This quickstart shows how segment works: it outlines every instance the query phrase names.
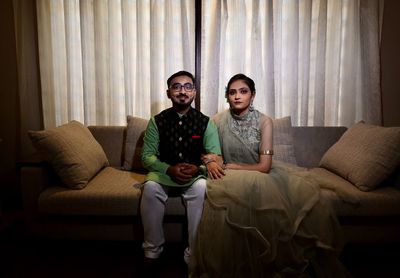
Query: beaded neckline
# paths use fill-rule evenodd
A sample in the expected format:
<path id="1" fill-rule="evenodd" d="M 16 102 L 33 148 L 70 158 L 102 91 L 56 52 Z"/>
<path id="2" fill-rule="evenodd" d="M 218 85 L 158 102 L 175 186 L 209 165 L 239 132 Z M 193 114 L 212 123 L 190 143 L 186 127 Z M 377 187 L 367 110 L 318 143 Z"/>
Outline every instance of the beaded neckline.
<path id="1" fill-rule="evenodd" d="M 260 141 L 260 133 L 258 129 L 260 116 L 257 110 L 249 111 L 243 115 L 240 116 L 236 115 L 230 109 L 231 119 L 229 124 L 231 131 L 243 139 L 242 140 L 246 141 L 249 143 Z"/>

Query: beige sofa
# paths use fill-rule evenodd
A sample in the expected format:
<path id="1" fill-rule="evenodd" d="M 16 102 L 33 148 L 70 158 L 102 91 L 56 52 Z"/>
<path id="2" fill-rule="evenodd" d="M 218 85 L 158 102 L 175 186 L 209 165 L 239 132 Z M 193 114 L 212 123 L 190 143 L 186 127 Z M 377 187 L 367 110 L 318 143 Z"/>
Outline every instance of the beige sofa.
<path id="1" fill-rule="evenodd" d="M 139 207 L 141 193 L 140 184 L 144 179 L 145 175 L 140 166 L 139 156 L 141 148 L 141 141 L 147 121 L 138 118 L 130 117 L 128 126 L 92 126 L 88 128 L 105 153 L 109 166 L 103 167 L 91 177 L 82 189 L 67 188 L 50 163 L 39 161 L 21 166 L 21 180 L 24 205 L 27 223 L 33 233 L 42 236 L 59 238 L 88 239 L 141 240 L 142 234 Z M 334 191 L 323 189 L 321 196 L 327 202 L 331 202 L 343 227 L 347 240 L 351 242 L 367 242 L 400 241 L 400 169 L 397 159 L 397 169 L 374 189 L 369 191 L 362 191 L 352 183 L 331 171 L 319 166 L 322 159 L 329 149 L 340 139 L 347 129 L 343 127 L 290 127 L 283 128 L 277 121 L 275 129 L 277 134 L 274 138 L 277 142 L 275 159 L 285 159 L 291 152 L 299 166 L 308 168 L 322 178 L 328 180 L 338 189 L 344 188 L 345 195 L 354 197 L 351 202 L 344 202 Z M 165 220 L 165 230 L 167 241 L 185 241 L 185 209 L 179 197 L 170 197 L 167 206 Z"/>

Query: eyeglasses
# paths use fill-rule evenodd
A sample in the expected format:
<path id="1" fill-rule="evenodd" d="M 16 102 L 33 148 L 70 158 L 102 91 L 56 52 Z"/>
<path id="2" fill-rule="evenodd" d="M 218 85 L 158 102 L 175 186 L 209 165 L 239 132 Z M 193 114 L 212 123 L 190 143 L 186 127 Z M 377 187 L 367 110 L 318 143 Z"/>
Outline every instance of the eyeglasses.
<path id="1" fill-rule="evenodd" d="M 173 84 L 172 84 L 170 88 L 173 92 L 177 92 L 181 91 L 181 90 L 183 87 L 186 92 L 190 92 L 193 91 L 194 87 L 194 85 L 190 83 L 181 84 L 179 83 L 175 83 Z"/>

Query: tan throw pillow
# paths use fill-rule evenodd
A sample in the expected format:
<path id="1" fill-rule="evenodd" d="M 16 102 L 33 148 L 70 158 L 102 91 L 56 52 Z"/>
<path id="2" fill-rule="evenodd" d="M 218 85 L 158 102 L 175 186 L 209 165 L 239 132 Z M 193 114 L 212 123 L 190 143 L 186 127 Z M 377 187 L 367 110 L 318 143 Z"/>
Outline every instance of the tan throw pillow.
<path id="1" fill-rule="evenodd" d="M 291 116 L 281 118 L 277 119 L 273 119 L 273 144 L 274 154 L 273 159 L 276 160 L 297 165 L 297 162 L 295 157 L 294 146 L 293 134 L 291 120 Z"/>
<path id="2" fill-rule="evenodd" d="M 369 191 L 377 187 L 383 180 L 389 176 L 392 172 L 400 164 L 400 127 L 384 127 L 366 124 L 361 122 L 350 127 L 334 145 L 325 153 L 320 162 L 320 166 L 329 170 L 337 174 L 346 179 L 363 191 Z"/>
<path id="3" fill-rule="evenodd" d="M 104 167 L 109 165 L 107 158 L 102 148 L 92 135 L 88 128 L 79 122 L 75 121 L 71 122 L 58 127 L 40 131 L 28 131 L 29 136 L 33 144 L 44 157 L 45 160 L 50 163 L 56 172 L 67 187 L 75 189 L 80 189 L 86 186 L 90 179 L 99 171 Z"/>
<path id="4" fill-rule="evenodd" d="M 143 119 L 138 117 L 134 117 L 129 115 L 127 117 L 127 131 L 125 147 L 125 151 L 123 168 L 126 170 L 138 171 L 139 172 L 144 172 L 147 170 L 142 166 L 141 159 L 141 154 L 143 146 L 143 139 L 146 128 L 147 128 L 148 120 Z"/>

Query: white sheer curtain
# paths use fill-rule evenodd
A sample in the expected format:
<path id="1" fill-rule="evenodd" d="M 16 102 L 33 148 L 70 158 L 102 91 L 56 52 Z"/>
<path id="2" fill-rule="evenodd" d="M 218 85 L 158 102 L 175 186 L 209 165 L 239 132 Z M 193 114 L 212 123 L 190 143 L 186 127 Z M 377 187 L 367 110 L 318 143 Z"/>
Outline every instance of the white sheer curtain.
<path id="1" fill-rule="evenodd" d="M 203 0 L 202 31 L 201 109 L 204 113 L 212 115 L 228 107 L 224 95 L 224 89 L 230 77 L 239 72 L 247 74 L 255 80 L 257 93 L 255 101 L 255 108 L 273 117 L 291 116 L 294 125 L 341 125 L 348 126 L 360 120 L 381 125 L 380 66 L 379 50 L 383 0 L 220 0 Z"/>
<path id="2" fill-rule="evenodd" d="M 45 128 L 56 126 L 75 119 L 89 125 L 125 125 L 128 114 L 147 118 L 171 105 L 166 95 L 166 80 L 174 71 L 183 70 L 194 72 L 195 50 L 195 2 L 191 0 L 170 1 L 144 0 L 37 0 L 38 38 L 44 124 Z"/>

